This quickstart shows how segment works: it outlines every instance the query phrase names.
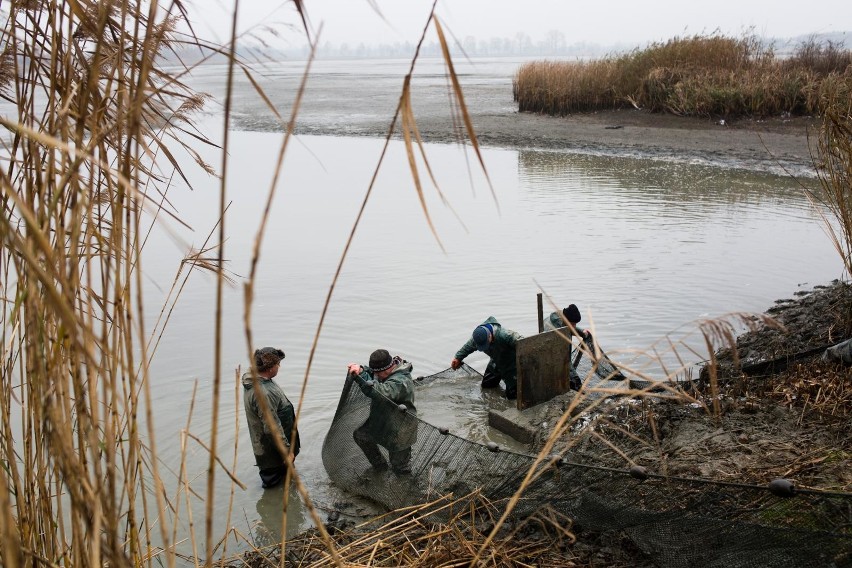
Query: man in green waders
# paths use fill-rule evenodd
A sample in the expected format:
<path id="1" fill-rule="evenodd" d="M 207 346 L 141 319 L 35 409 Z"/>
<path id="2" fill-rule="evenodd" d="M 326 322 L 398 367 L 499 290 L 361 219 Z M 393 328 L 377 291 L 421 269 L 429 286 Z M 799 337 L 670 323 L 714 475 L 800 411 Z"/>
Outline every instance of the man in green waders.
<path id="1" fill-rule="evenodd" d="M 457 351 L 451 363 L 452 369 L 459 369 L 465 357 L 478 350 L 484 352 L 490 359 L 486 367 L 481 384 L 482 388 L 493 388 L 498 387 L 501 380 L 505 383 L 505 395 L 508 400 L 515 400 L 517 396 L 517 380 L 516 347 L 522 336 L 514 331 L 506 329 L 492 316 L 474 329 L 470 339 Z"/>
<path id="2" fill-rule="evenodd" d="M 581 340 L 587 340 L 591 335 L 589 331 L 576 326 L 581 320 L 581 316 L 579 310 L 575 304 L 571 304 L 561 311 L 556 311 L 552 313 L 548 317 L 544 319 L 543 331 L 549 331 L 561 328 L 567 328 L 567 334 L 570 342 L 572 335 L 578 335 Z M 569 379 L 569 387 L 573 390 L 579 390 L 582 385 L 582 380 L 576 370 L 574 364 L 574 348 L 572 343 L 568 353 Z M 577 351 L 582 354 L 578 346 Z M 576 361 L 579 362 L 579 356 Z"/>
<path id="3" fill-rule="evenodd" d="M 279 485 L 286 475 L 287 465 L 285 457 L 279 452 L 275 439 L 280 439 L 285 450 L 289 451 L 294 460 L 300 449 L 299 433 L 295 425 L 295 414 L 293 406 L 279 386 L 273 381 L 285 356 L 282 350 L 272 347 L 265 347 L 254 352 L 256 375 L 250 371 L 241 376 L 244 389 L 244 406 L 255 459 L 264 488 L 269 488 Z M 264 405 L 271 415 L 271 426 L 264 418 Z"/>
<path id="4" fill-rule="evenodd" d="M 391 468 L 395 473 L 404 474 L 411 472 L 411 447 L 416 440 L 417 430 L 416 409 L 414 405 L 414 386 L 411 374 L 413 365 L 399 357 L 392 357 L 387 350 L 379 349 L 370 354 L 368 369 L 356 363 L 351 363 L 348 367 L 348 372 L 364 394 L 371 399 L 370 412 L 366 421 L 352 433 L 356 443 L 361 449 L 375 471 L 383 471 L 388 468 L 388 464 L 378 447 L 380 445 L 387 449 Z M 406 411 L 401 410 L 400 405 L 404 405 Z"/>

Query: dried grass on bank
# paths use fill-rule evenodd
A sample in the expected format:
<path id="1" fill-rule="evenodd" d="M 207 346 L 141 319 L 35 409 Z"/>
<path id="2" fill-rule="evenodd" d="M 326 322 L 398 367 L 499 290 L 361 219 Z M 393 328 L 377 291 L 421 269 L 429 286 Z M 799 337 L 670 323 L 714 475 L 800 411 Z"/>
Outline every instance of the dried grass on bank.
<path id="1" fill-rule="evenodd" d="M 835 43 L 820 44 L 814 39 L 803 42 L 791 58 L 783 59 L 776 56 L 772 47 L 763 44 L 754 36 L 735 38 L 715 34 L 708 36 L 678 37 L 624 54 L 591 61 L 565 62 L 536 61 L 521 65 L 513 81 L 514 98 L 520 110 L 562 116 L 572 113 L 634 107 L 686 116 L 759 117 L 777 116 L 785 113 L 795 115 L 822 114 L 828 90 L 842 91 L 847 98 L 852 94 L 852 52 Z"/>
<path id="2" fill-rule="evenodd" d="M 612 548 L 603 553 L 578 544 L 572 532 L 572 521 L 565 516 L 546 507 L 522 521 L 502 526 L 497 535 L 488 545 L 486 554 L 477 556 L 477 551 L 484 545 L 506 503 L 492 503 L 477 492 L 460 498 L 446 498 L 406 510 L 396 511 L 363 524 L 340 527 L 328 526 L 341 560 L 347 566 L 467 567 L 478 558 L 488 566 L 503 567 L 528 566 L 553 567 L 606 565 L 616 567 L 648 565 L 635 548 L 624 551 Z M 314 529 L 287 541 L 284 565 L 316 568 L 334 565 Z M 273 546 L 246 553 L 227 562 L 226 568 L 272 568 L 281 566 L 280 547 Z"/>

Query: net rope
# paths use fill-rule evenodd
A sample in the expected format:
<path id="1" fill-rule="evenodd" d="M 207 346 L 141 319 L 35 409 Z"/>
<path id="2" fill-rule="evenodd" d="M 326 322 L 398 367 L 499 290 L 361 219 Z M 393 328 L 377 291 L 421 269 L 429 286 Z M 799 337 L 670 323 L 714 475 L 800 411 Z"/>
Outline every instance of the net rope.
<path id="1" fill-rule="evenodd" d="M 789 496 L 780 496 L 766 487 L 718 483 L 706 480 L 637 475 L 637 471 L 621 470 L 555 456 L 541 460 L 512 514 L 525 517 L 547 505 L 564 514 L 586 530 L 621 530 L 642 550 L 663 566 L 680 567 L 852 567 L 852 494 L 793 491 Z M 390 510 L 424 503 L 443 495 L 465 496 L 478 488 L 491 502 L 512 498 L 535 463 L 536 456 L 506 451 L 494 445 L 471 442 L 392 405 L 416 426 L 416 440 L 412 447 L 410 475 L 374 470 L 353 438 L 353 432 L 368 419 L 371 400 L 347 377 L 332 424 L 322 446 L 322 461 L 331 480 L 345 491 L 373 500 Z M 450 369 L 414 380 L 416 386 L 447 379 L 482 380 L 479 372 L 465 364 L 457 370 Z M 614 365 L 584 360 L 577 370 L 591 381 L 602 381 L 613 375 Z"/>

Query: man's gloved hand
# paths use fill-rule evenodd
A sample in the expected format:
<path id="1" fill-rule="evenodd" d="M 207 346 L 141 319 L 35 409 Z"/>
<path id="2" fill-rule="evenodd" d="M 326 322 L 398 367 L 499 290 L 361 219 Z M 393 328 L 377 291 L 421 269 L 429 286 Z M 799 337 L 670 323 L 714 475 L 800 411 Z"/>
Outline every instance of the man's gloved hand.
<path id="1" fill-rule="evenodd" d="M 453 370 L 456 370 L 462 366 L 462 361 L 456 358 L 453 358 L 450 365 Z"/>
<path id="2" fill-rule="evenodd" d="M 350 363 L 348 366 L 348 375 L 359 375 L 362 373 L 363 369 L 361 365 L 356 363 Z"/>

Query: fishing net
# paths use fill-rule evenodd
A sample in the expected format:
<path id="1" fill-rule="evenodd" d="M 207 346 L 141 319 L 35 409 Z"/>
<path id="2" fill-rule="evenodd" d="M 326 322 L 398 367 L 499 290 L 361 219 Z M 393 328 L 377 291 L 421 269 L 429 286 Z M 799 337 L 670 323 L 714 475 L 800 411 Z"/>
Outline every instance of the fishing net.
<path id="1" fill-rule="evenodd" d="M 509 499 L 524 485 L 512 514 L 527 516 L 547 506 L 566 515 L 585 530 L 621 530 L 642 550 L 662 565 L 674 567 L 783 567 L 852 566 L 852 494 L 790 491 L 784 484 L 766 487 L 650 475 L 639 468 L 624 470 L 571 460 L 569 456 L 537 457 L 503 450 L 496 445 L 471 442 L 428 423 L 403 410 L 407 423 L 417 431 L 411 454 L 411 473 L 401 474 L 373 469 L 353 439 L 353 432 L 367 420 L 371 401 L 347 378 L 333 422 L 323 444 L 322 461 L 332 481 L 345 490 L 377 502 L 391 510 L 423 503 L 443 495 L 463 496 L 478 488 L 492 502 Z M 417 385 L 448 379 L 482 380 L 480 373 L 465 364 L 457 370 L 449 370 L 415 380 Z M 603 381 L 614 371 L 585 357 L 578 370 L 592 381 Z"/>

